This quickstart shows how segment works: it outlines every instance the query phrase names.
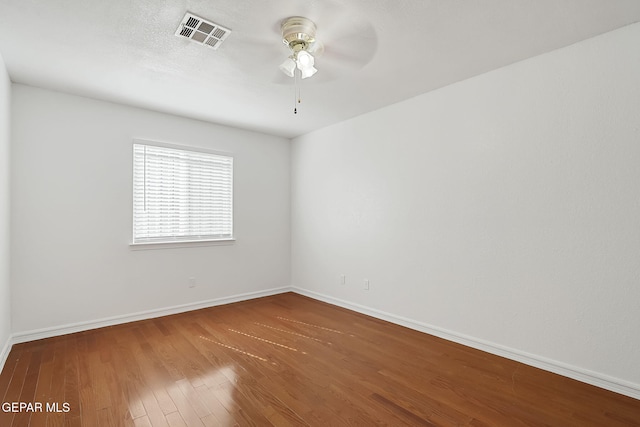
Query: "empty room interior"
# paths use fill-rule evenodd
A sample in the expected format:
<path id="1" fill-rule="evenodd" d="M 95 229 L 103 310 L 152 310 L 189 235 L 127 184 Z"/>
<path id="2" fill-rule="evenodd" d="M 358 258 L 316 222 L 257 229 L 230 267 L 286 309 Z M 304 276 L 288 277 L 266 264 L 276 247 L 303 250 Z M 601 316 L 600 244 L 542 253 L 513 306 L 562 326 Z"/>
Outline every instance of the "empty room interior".
<path id="1" fill-rule="evenodd" d="M 527 426 L 640 426 L 640 2 L 633 0 L 455 1 L 183 0 L 174 2 L 143 0 L 0 0 L 0 426 L 322 426 L 326 425 Z"/>

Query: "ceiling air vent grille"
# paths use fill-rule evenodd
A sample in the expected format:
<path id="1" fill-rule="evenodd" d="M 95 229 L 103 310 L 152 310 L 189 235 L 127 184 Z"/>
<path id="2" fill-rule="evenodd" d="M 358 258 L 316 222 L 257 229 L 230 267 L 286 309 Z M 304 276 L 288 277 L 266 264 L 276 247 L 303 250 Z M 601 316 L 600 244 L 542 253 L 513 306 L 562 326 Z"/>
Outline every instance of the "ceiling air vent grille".
<path id="1" fill-rule="evenodd" d="M 221 44 L 229 36 L 231 30 L 187 12 L 176 30 L 175 35 L 182 38 L 187 38 L 198 43 L 217 50 Z"/>

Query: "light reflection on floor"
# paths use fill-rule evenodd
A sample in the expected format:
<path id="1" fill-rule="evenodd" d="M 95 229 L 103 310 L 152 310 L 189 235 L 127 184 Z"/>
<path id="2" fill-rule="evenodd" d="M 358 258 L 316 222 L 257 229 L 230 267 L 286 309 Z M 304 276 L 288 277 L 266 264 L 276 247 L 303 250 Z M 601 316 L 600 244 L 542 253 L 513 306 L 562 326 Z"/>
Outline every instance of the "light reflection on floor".
<path id="1" fill-rule="evenodd" d="M 345 334 L 341 331 L 340 331 L 320 326 L 303 322 L 286 318 L 277 316 L 278 319 L 290 322 L 304 325 L 335 333 L 340 334 Z"/>
<path id="2" fill-rule="evenodd" d="M 203 336 L 200 336 L 200 338 L 207 341 L 218 345 L 232 350 L 234 351 L 251 357 L 265 362 L 268 362 L 268 360 L 259 356 L 256 355 L 225 344 L 215 341 Z"/>
<path id="3" fill-rule="evenodd" d="M 135 425 L 183 425 L 189 418 L 185 416 L 184 407 L 188 406 L 190 412 L 200 418 L 205 425 L 213 425 L 223 427 L 237 426 L 235 413 L 236 399 L 234 395 L 237 391 L 234 384 L 239 380 L 234 365 L 228 365 L 211 371 L 195 379 L 190 380 L 185 378 L 165 384 L 145 388 L 140 394 L 134 389 L 128 389 L 129 400 L 128 405 L 130 418 L 134 420 Z M 201 337 L 210 342 L 214 342 L 206 338 Z"/>
<path id="4" fill-rule="evenodd" d="M 283 329 L 276 328 L 271 326 L 259 323 L 254 323 L 254 324 L 259 326 L 264 327 L 281 332 L 293 335 L 307 339 L 313 340 L 320 343 L 327 344 L 331 345 L 333 343 L 329 342 L 326 342 L 322 340 L 312 337 L 294 332 L 285 330 Z"/>
<path id="5" fill-rule="evenodd" d="M 248 334 L 232 329 L 227 329 L 230 331 L 244 336 L 274 345 L 292 351 L 298 352 L 300 350 L 285 345 L 268 340 Z M 300 351 L 300 353 L 304 354 L 308 354 L 306 352 L 302 351 Z"/>
<path id="6" fill-rule="evenodd" d="M 202 403 L 201 411 L 211 411 L 208 415 L 203 413 L 199 414 L 202 420 L 206 420 L 220 426 L 231 426 L 237 424 L 233 413 L 235 404 L 234 394 L 236 390 L 234 384 L 238 381 L 234 366 L 229 365 L 208 373 L 200 379 L 202 384 L 196 387 L 186 379 L 182 382 L 178 381 L 160 390 L 160 396 L 153 392 L 148 395 L 132 395 L 129 404 L 129 411 L 133 418 L 138 414 L 150 413 L 143 408 L 149 405 L 157 405 L 161 402 L 162 410 L 169 421 L 174 414 L 179 419 L 177 408 L 169 408 L 167 413 L 167 399 L 186 397 L 194 393 L 191 397 L 195 397 Z M 203 340 L 252 358 L 275 365 L 276 363 L 266 358 L 201 335 L 198 337 Z M 228 331 L 284 349 L 306 355 L 305 351 L 234 329 L 228 329 Z M 254 322 L 255 325 L 321 343 L 331 345 L 332 343 L 314 337 L 264 324 Z M 277 316 L 279 320 L 306 326 L 341 335 L 346 334 L 342 331 L 283 317 Z M 173 392 L 177 396 L 170 396 Z M 189 382 L 187 387 L 184 381 Z"/>

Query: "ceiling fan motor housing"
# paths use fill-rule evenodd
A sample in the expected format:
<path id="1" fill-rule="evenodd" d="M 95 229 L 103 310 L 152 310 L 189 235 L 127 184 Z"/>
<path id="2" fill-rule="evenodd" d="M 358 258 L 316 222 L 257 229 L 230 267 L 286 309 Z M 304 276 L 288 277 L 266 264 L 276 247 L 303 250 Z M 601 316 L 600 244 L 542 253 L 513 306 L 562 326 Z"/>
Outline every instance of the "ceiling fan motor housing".
<path id="1" fill-rule="evenodd" d="M 306 18 L 298 16 L 294 16 L 286 19 L 281 24 L 283 43 L 295 52 L 307 49 L 311 43 L 315 42 L 316 26 L 314 22 Z"/>

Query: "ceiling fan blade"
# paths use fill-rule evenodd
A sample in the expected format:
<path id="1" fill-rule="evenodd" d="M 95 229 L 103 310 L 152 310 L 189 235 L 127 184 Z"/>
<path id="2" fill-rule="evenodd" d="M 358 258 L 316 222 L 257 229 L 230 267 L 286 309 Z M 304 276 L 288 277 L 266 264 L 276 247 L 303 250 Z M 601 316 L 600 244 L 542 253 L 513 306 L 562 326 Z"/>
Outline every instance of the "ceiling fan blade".
<path id="1" fill-rule="evenodd" d="M 314 58 L 318 58 L 322 56 L 324 52 L 324 45 L 321 41 L 316 39 L 310 46 L 307 50 L 308 52 L 314 56 Z"/>
<path id="2" fill-rule="evenodd" d="M 258 36 L 240 33 L 242 34 L 233 34 L 236 36 L 233 42 L 234 48 L 220 49 L 218 54 L 223 54 L 243 65 L 248 65 L 267 62 L 275 62 L 278 64 L 288 56 L 288 48 L 280 42 L 278 37 L 265 37 L 261 35 Z"/>
<path id="3" fill-rule="evenodd" d="M 378 44 L 377 35 L 372 25 L 368 23 L 362 23 L 348 31 L 344 31 L 334 34 L 327 34 L 326 38 L 322 35 L 325 47 L 324 51 L 323 60 L 329 57 L 333 60 L 341 60 L 351 67 L 359 69 L 363 67 L 372 60 L 377 50 Z"/>
<path id="4" fill-rule="evenodd" d="M 271 83 L 277 84 L 280 85 L 285 85 L 289 84 L 293 86 L 294 82 L 294 78 L 290 77 L 285 74 L 280 70 L 277 67 L 271 74 Z"/>

